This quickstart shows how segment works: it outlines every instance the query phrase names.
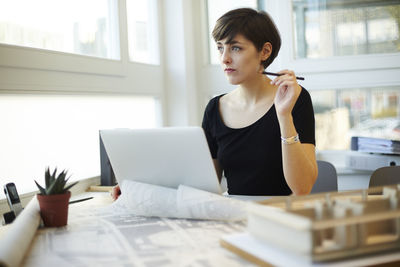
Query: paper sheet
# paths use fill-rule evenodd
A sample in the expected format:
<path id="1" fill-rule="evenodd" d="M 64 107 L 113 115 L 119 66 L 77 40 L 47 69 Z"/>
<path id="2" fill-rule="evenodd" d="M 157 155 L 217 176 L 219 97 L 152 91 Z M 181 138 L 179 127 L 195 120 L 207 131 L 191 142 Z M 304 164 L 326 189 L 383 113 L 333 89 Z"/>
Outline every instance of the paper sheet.
<path id="1" fill-rule="evenodd" d="M 38 202 L 35 195 L 25 208 L 15 220 L 5 234 L 1 240 L 0 245 L 0 266 L 19 266 L 33 238 L 40 223 L 40 211 Z"/>
<path id="2" fill-rule="evenodd" d="M 122 214 L 117 214 L 105 211 L 105 207 L 110 205 L 111 198 L 108 193 L 97 193 L 94 199 L 70 206 L 69 221 L 67 227 L 55 228 L 43 228 L 39 229 L 21 267 L 43 267 L 95 266 L 131 267 L 172 266 L 192 266 L 213 267 L 226 266 L 235 267 L 254 266 L 232 253 L 219 246 L 221 236 L 244 231 L 245 227 L 245 221 L 230 222 L 226 221 L 179 219 L 137 216 L 126 211 Z M 102 203 L 101 198 L 110 201 Z"/>
<path id="3" fill-rule="evenodd" d="M 246 219 L 246 208 L 247 202 L 230 198 L 215 194 L 190 187 L 181 185 L 178 189 L 174 189 L 132 181 L 126 180 L 120 185 L 122 194 L 115 203 L 108 208 L 117 213 L 129 213 L 141 216 L 150 216 L 176 218 L 201 219 L 231 221 L 238 221 Z"/>
<path id="4" fill-rule="evenodd" d="M 114 225 L 114 218 L 125 218 L 133 216 L 145 216 L 149 219 L 133 217 L 134 221 L 148 222 L 152 229 L 159 224 L 167 224 L 170 228 L 160 240 L 152 242 L 152 247 L 161 242 L 160 249 L 154 250 L 160 252 L 160 261 L 176 261 L 170 252 L 166 253 L 162 248 L 173 239 L 172 237 L 179 233 L 183 234 L 187 241 L 196 245 L 196 250 L 201 249 L 198 236 L 195 242 L 192 238 L 199 233 L 200 229 L 209 228 L 216 240 L 221 233 L 226 233 L 237 227 L 229 224 L 219 224 L 215 221 L 240 221 L 246 219 L 246 202 L 225 197 L 204 191 L 185 186 L 174 189 L 125 180 L 121 185 L 122 194 L 116 202 L 105 207 L 95 209 L 91 208 L 74 214 L 75 206 L 70 211 L 72 213 L 67 227 L 42 229 L 36 233 L 40 223 L 40 211 L 38 202 L 35 196 L 9 228 L 0 241 L 0 266 L 18 266 L 22 264 L 28 266 L 55 266 L 71 266 L 70 258 L 86 264 L 88 259 L 104 262 L 115 262 L 123 258 L 123 264 L 134 262 L 142 258 L 141 251 L 134 260 L 131 245 Z M 186 257 L 184 261 L 193 262 L 209 259 L 220 256 L 212 254 L 215 248 L 205 256 L 205 252 L 198 254 L 199 259 L 193 255 Z M 180 231 L 181 224 L 191 226 L 199 224 L 191 234 Z M 159 219 L 154 217 L 211 220 L 202 222 Z M 184 244 L 177 252 L 180 257 L 187 254 Z M 162 236 L 157 231 L 153 235 L 156 239 Z M 204 241 L 209 248 L 209 240 L 205 237 Z M 29 250 L 32 241 L 35 245 Z M 228 260 L 222 257 L 219 262 Z M 123 228 L 124 230 L 127 224 L 123 222 Z M 106 255 L 99 251 L 108 251 Z M 47 261 L 42 261 L 45 254 Z M 25 254 L 29 254 L 24 261 Z M 217 243 L 215 239 L 212 244 Z M 114 215 L 119 212 L 119 216 Z"/>

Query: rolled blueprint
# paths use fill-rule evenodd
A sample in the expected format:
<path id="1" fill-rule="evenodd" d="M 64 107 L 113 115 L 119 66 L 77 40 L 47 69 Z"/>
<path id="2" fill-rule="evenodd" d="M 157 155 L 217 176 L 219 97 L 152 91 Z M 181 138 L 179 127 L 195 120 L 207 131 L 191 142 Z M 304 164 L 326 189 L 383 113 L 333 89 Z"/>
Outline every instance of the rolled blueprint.
<path id="1" fill-rule="evenodd" d="M 142 216 L 150 216 L 176 218 L 200 219 L 213 220 L 236 221 L 246 219 L 246 202 L 244 201 L 233 199 L 205 191 L 182 185 L 175 189 L 154 185 L 137 182 L 128 180 L 124 180 L 121 186 L 121 195 L 116 202 L 112 204 L 109 208 L 118 213 L 131 213 Z"/>
<path id="2" fill-rule="evenodd" d="M 10 226 L 0 241 L 0 266 L 19 266 L 26 253 L 40 223 L 40 211 L 38 202 L 35 195 L 33 198 Z"/>

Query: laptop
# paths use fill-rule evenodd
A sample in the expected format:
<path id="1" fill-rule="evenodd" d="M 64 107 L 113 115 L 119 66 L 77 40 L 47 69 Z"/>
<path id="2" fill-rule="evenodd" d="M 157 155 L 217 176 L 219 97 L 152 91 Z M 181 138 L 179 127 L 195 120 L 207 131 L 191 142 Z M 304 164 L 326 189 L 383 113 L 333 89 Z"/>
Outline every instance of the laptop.
<path id="1" fill-rule="evenodd" d="M 123 180 L 130 180 L 172 188 L 177 188 L 180 184 L 211 192 L 221 194 L 221 189 L 213 163 L 204 132 L 201 127 L 163 127 L 165 128 L 143 129 L 120 129 L 100 130 L 100 135 L 118 183 L 122 183 Z"/>

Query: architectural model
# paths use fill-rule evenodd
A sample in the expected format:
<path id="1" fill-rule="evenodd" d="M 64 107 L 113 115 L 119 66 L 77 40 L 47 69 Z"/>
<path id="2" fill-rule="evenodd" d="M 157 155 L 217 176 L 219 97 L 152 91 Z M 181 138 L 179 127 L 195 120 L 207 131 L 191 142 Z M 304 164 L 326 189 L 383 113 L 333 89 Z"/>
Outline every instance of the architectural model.
<path id="1" fill-rule="evenodd" d="M 296 196 L 274 198 L 249 205 L 248 231 L 254 238 L 315 262 L 333 260 L 392 250 L 400 250 L 400 184 L 392 186 L 371 188 L 366 190 L 317 194 L 295 197 Z"/>

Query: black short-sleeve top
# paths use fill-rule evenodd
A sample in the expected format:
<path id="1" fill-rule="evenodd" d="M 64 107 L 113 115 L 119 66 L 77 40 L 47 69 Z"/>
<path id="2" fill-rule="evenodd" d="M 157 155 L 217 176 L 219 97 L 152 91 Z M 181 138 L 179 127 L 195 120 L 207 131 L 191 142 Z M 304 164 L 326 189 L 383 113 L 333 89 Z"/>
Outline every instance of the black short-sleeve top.
<path id="1" fill-rule="evenodd" d="M 227 179 L 228 189 L 228 194 L 247 195 L 288 195 L 292 193 L 284 177 L 282 162 L 281 137 L 279 124 L 274 104 L 258 121 L 246 127 L 235 129 L 226 126 L 221 117 L 219 110 L 219 99 L 224 95 L 219 95 L 210 100 L 205 110 L 202 124 L 210 150 L 213 159 L 217 159 Z M 306 89 L 302 88 L 300 95 L 292 111 L 293 121 L 301 143 L 306 143 L 315 144 L 315 123 L 313 107 L 310 95 Z"/>

